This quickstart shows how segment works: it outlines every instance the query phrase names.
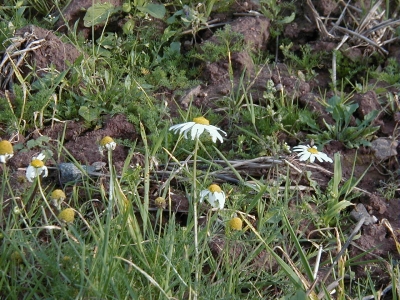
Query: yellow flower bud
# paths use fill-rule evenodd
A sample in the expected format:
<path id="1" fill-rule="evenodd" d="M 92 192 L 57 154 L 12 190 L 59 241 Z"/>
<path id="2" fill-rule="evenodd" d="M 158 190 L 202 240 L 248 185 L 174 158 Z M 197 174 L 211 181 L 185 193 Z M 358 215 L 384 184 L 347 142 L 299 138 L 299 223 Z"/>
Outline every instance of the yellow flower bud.
<path id="1" fill-rule="evenodd" d="M 242 230 L 243 222 L 240 218 L 236 217 L 232 218 L 229 222 L 229 227 L 233 230 Z"/>
<path id="2" fill-rule="evenodd" d="M 17 264 L 21 264 L 23 261 L 23 253 L 22 253 L 19 251 L 15 251 L 11 253 L 10 257 L 11 261 Z"/>
<path id="3" fill-rule="evenodd" d="M 51 199 L 61 201 L 63 201 L 66 197 L 65 193 L 60 189 L 58 189 L 54 190 L 51 194 Z"/>
<path id="4" fill-rule="evenodd" d="M 0 142 L 0 155 L 12 154 L 14 153 L 12 145 L 8 140 L 3 140 L 1 141 Z"/>
<path id="5" fill-rule="evenodd" d="M 161 197 L 159 197 L 155 199 L 155 204 L 158 208 L 163 209 L 167 208 L 166 207 L 166 202 L 165 198 Z"/>
<path id="6" fill-rule="evenodd" d="M 66 223 L 72 223 L 74 220 L 75 215 L 75 211 L 71 208 L 66 208 L 59 213 L 58 218 L 62 221 Z"/>
<path id="7" fill-rule="evenodd" d="M 100 146 L 104 147 L 105 146 L 108 144 L 112 143 L 115 141 L 109 136 L 105 136 L 100 142 Z"/>

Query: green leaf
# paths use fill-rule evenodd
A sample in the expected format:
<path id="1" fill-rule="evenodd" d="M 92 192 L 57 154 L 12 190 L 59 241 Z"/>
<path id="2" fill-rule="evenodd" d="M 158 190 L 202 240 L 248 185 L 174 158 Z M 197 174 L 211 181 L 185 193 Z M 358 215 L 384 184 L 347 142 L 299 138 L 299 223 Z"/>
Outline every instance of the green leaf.
<path id="1" fill-rule="evenodd" d="M 290 16 L 284 17 L 281 21 L 280 19 L 279 23 L 284 24 L 288 24 L 292 22 L 293 22 L 293 21 L 295 18 L 295 14 L 293 11 L 292 14 Z"/>
<path id="2" fill-rule="evenodd" d="M 165 6 L 161 4 L 148 3 L 144 6 L 142 7 L 138 7 L 136 8 L 142 12 L 147 13 L 155 18 L 159 19 L 163 19 L 165 15 L 166 11 Z"/>
<path id="3" fill-rule="evenodd" d="M 103 23 L 108 19 L 110 15 L 117 11 L 114 6 L 110 3 L 97 3 L 88 8 L 88 9 L 83 19 L 84 21 L 84 26 L 86 27 L 90 27 Z"/>
<path id="4" fill-rule="evenodd" d="M 45 146 L 42 144 L 44 143 L 48 143 L 50 139 L 49 138 L 48 136 L 41 136 L 34 140 L 29 140 L 27 143 L 27 148 L 30 149 L 31 149 L 38 146 L 41 147 Z"/>
<path id="5" fill-rule="evenodd" d="M 368 114 L 364 116 L 364 120 L 362 121 L 361 125 L 369 125 L 369 123 L 370 123 L 378 116 L 379 112 L 378 110 L 374 110 L 368 113 Z"/>
<path id="6" fill-rule="evenodd" d="M 162 37 L 162 42 L 166 42 L 167 41 L 177 33 L 177 31 L 173 30 L 169 27 L 167 27 L 164 31 Z"/>
<path id="7" fill-rule="evenodd" d="M 308 277 L 309 281 L 313 281 L 313 272 L 309 263 L 308 260 L 307 256 L 303 249 L 302 245 L 301 245 L 299 240 L 287 217 L 287 216 L 283 210 L 282 211 L 284 223 L 291 237 L 291 241 L 295 243 L 294 244 L 297 250 L 297 254 L 298 254 L 301 261 L 301 264 L 304 270 Z"/>
<path id="8" fill-rule="evenodd" d="M 99 117 L 99 112 L 98 110 L 93 108 L 89 108 L 86 106 L 81 106 L 78 112 L 80 116 L 82 116 L 86 121 L 91 122 L 95 120 Z"/>
<path id="9" fill-rule="evenodd" d="M 317 123 L 316 122 L 309 114 L 305 113 L 300 113 L 299 115 L 299 119 L 301 123 L 306 124 L 308 126 L 312 129 L 318 132 L 320 129 Z"/>
<path id="10" fill-rule="evenodd" d="M 287 300 L 303 300 L 308 298 L 306 292 L 303 290 L 299 289 L 299 291 L 298 289 L 294 295 L 287 295 L 280 299 Z"/>
<path id="11" fill-rule="evenodd" d="M 332 191 L 336 200 L 339 196 L 339 185 L 342 179 L 342 167 L 340 157 L 340 153 L 338 152 L 336 152 L 334 156 L 334 173 L 333 182 Z"/>
<path id="12" fill-rule="evenodd" d="M 329 221 L 340 214 L 340 212 L 349 206 L 354 205 L 354 204 L 349 201 L 345 200 L 343 200 L 328 208 L 328 210 L 326 211 L 324 219 Z"/>

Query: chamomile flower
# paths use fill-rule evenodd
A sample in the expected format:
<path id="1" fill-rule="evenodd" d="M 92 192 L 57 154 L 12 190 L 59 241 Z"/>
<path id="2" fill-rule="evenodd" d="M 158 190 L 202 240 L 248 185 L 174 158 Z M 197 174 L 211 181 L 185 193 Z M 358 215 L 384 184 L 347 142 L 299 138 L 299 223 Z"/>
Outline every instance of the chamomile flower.
<path id="1" fill-rule="evenodd" d="M 26 171 L 26 176 L 28 180 L 28 181 L 33 182 L 33 179 L 39 176 L 44 172 L 44 173 L 43 177 L 47 177 L 48 173 L 48 169 L 47 168 L 44 164 L 43 160 L 46 156 L 42 153 L 40 153 L 37 157 L 33 157 L 31 162 Z"/>
<path id="2" fill-rule="evenodd" d="M 239 217 L 235 217 L 230 220 L 229 221 L 229 225 L 230 229 L 235 230 L 242 230 L 243 222 Z"/>
<path id="3" fill-rule="evenodd" d="M 74 220 L 75 215 L 75 211 L 71 208 L 66 208 L 59 213 L 58 218 L 61 221 L 65 223 L 72 223 Z"/>
<path id="4" fill-rule="evenodd" d="M 51 194 L 51 203 L 55 206 L 60 210 L 61 206 L 61 204 L 66 198 L 66 196 L 64 192 L 60 189 L 55 189 Z"/>
<path id="5" fill-rule="evenodd" d="M 162 197 L 157 197 L 155 200 L 155 205 L 160 209 L 165 209 L 167 204 L 166 201 L 166 199 Z"/>
<path id="6" fill-rule="evenodd" d="M 315 158 L 320 162 L 324 162 L 324 161 L 328 162 L 333 163 L 333 160 L 326 155 L 325 153 L 321 152 L 318 151 L 316 146 L 312 146 L 312 147 L 308 145 L 307 146 L 303 145 L 299 145 L 294 147 L 293 146 L 293 151 L 300 152 L 296 155 L 298 156 L 300 161 L 305 161 L 309 160 L 312 164 L 313 162 L 314 164 Z"/>
<path id="7" fill-rule="evenodd" d="M 188 140 L 188 133 L 190 132 L 192 140 L 199 138 L 201 134 L 205 131 L 207 131 L 211 137 L 212 140 L 215 144 L 218 138 L 222 144 L 223 138 L 219 131 L 223 133 L 226 137 L 226 132 L 215 126 L 209 124 L 209 120 L 201 116 L 193 119 L 193 121 L 175 125 L 171 126 L 169 130 L 173 130 L 176 134 L 179 130 L 179 134 L 184 134 L 184 138 Z"/>
<path id="8" fill-rule="evenodd" d="M 113 139 L 109 136 L 106 136 L 100 141 L 99 150 L 101 153 L 102 155 L 104 150 L 109 151 L 115 150 L 116 146 L 116 144 Z"/>
<path id="9" fill-rule="evenodd" d="M 224 208 L 225 200 L 225 194 L 220 187 L 216 184 L 212 184 L 207 189 L 200 192 L 200 202 L 202 202 L 206 196 L 208 198 L 208 202 L 215 208 L 223 209 Z"/>
<path id="10" fill-rule="evenodd" d="M 7 140 L 3 140 L 1 141 L 0 142 L 0 163 L 4 163 L 14 155 L 12 144 Z"/>

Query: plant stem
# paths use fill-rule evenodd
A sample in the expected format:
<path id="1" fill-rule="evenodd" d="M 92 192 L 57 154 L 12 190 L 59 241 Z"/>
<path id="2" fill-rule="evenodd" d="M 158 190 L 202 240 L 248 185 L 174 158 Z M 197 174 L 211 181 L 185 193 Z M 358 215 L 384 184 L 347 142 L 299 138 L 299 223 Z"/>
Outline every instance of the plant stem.
<path id="1" fill-rule="evenodd" d="M 108 161 L 110 173 L 109 194 L 108 204 L 106 218 L 106 225 L 104 231 L 104 236 L 102 253 L 103 265 L 106 269 L 106 270 L 103 270 L 103 274 L 107 271 L 107 257 L 109 241 L 109 236 L 111 224 L 112 215 L 113 207 L 114 183 L 114 172 L 112 162 L 112 150 L 107 150 L 108 156 Z"/>
<path id="2" fill-rule="evenodd" d="M 197 204 L 197 189 L 196 185 L 197 181 L 197 155 L 199 144 L 199 140 L 200 139 L 196 138 L 195 145 L 194 154 L 193 169 L 193 173 L 192 196 L 193 207 L 194 221 L 194 233 L 195 255 L 195 290 L 194 299 L 196 300 L 197 298 L 197 291 L 199 279 L 199 258 L 198 235 L 198 227 Z"/>

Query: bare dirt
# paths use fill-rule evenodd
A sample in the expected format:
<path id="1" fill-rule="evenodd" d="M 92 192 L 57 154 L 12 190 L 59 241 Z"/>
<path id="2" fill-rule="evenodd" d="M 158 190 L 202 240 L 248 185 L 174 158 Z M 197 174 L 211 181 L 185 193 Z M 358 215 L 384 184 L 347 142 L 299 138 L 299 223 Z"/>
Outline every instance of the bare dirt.
<path id="1" fill-rule="evenodd" d="M 369 251 L 363 259 L 373 259 L 377 256 L 386 259 L 400 259 L 394 238 L 400 239 L 400 197 L 397 191 L 391 199 L 384 199 L 378 191 L 391 176 L 399 170 L 399 158 L 400 149 L 398 135 L 399 115 L 386 113 L 384 96 L 373 90 L 363 93 L 355 93 L 351 99 L 360 105 L 356 112 L 356 117 L 360 119 L 373 110 L 382 111 L 374 121 L 374 125 L 379 125 L 380 129 L 376 134 L 376 138 L 383 137 L 396 142 L 389 157 L 379 157 L 372 148 L 347 149 L 341 142 L 333 141 L 326 145 L 324 151 L 331 157 L 337 152 L 341 152 L 343 176 L 349 179 L 352 175 L 358 178 L 368 169 L 359 186 L 363 195 L 353 202 L 364 204 L 369 214 L 379 219 L 377 223 L 363 226 L 361 235 L 350 247 L 350 256 L 354 257 L 363 252 Z M 316 77 L 308 81 L 292 72 L 282 63 L 261 66 L 255 65 L 246 51 L 231 54 L 236 84 L 245 69 L 252 84 L 250 91 L 255 103 L 261 103 L 266 81 L 270 79 L 301 106 L 319 113 L 319 123 L 323 126 L 323 120 L 334 126 L 334 121 L 320 103 L 321 91 L 328 96 L 333 94 L 330 85 L 331 81 L 328 68 L 319 69 Z M 107 135 L 118 138 L 141 142 L 138 130 L 123 115 L 105 116 L 102 121 L 103 127 L 99 129 L 88 127 L 81 121 L 56 122 L 23 136 L 14 137 L 13 142 L 23 144 L 42 135 L 50 137 L 52 143 L 56 147 L 56 141 L 63 137 L 64 147 L 60 157 L 54 157 L 49 166 L 57 167 L 58 163 L 70 161 L 72 156 L 79 164 L 89 165 L 106 159 L 97 150 L 98 140 Z M 36 65 L 38 77 L 46 73 L 46 68 L 52 66 L 61 72 L 67 69 L 66 61 L 74 62 L 81 54 L 73 45 L 61 41 L 59 37 L 52 32 L 32 25 L 18 30 L 16 34 L 26 40 L 20 45 L 21 49 L 34 40 L 43 40 L 40 48 L 30 51 L 23 69 L 28 65 Z M 291 39 L 296 46 L 307 44 L 311 45 L 313 51 L 330 51 L 338 45 L 341 39 L 328 39 L 318 29 L 317 23 L 309 6 L 305 5 L 298 7 L 297 19 L 285 28 L 283 37 Z M 224 59 L 213 63 L 205 64 L 203 70 L 204 83 L 193 91 L 193 104 L 205 108 L 216 108 L 215 100 L 229 93 L 231 86 L 228 70 L 228 61 Z M 244 39 L 256 52 L 269 50 L 275 53 L 275 40 L 270 39 L 269 30 L 271 22 L 263 16 L 245 16 L 235 17 L 230 12 L 222 16 L 229 21 L 232 29 L 244 35 Z M 28 151 L 17 151 L 8 164 L 11 172 L 12 183 L 17 194 L 29 185 L 23 181 L 24 170 L 38 150 L 34 148 Z M 322 164 L 320 168 L 307 167 L 312 171 L 312 176 L 322 187 L 326 187 L 328 182 L 332 177 L 333 168 L 332 164 Z M 313 1 L 316 9 L 321 16 L 331 15 L 336 17 L 340 12 L 336 1 Z M 117 172 L 121 171 L 128 154 L 128 148 L 119 144 L 112 155 Z M 188 210 L 188 201 L 178 188 L 172 201 L 174 210 L 184 215 Z M 79 1 L 72 1 L 71 7 L 65 10 L 65 19 L 70 24 L 74 23 L 80 15 L 78 9 L 82 6 Z M 371 263 L 374 278 L 379 279 L 381 284 L 386 284 L 388 277 L 386 270 Z M 390 44 L 386 58 L 394 58 L 400 63 L 400 44 Z M 210 248 L 214 254 L 218 255 L 226 242 L 222 237 L 211 241 Z M 367 46 L 359 47 L 347 55 L 363 56 L 374 50 Z M 257 268 L 271 259 L 262 251 L 259 261 L 250 262 Z M 132 158 L 131 166 L 142 163 L 143 157 L 139 153 Z M 360 266 L 355 269 L 358 276 L 363 276 L 366 266 Z M 208 41 L 216 42 L 212 35 L 208 32 L 200 34 L 204 37 L 209 36 Z M 236 9 L 246 12 L 248 7 L 242 3 Z M 287 137 L 288 145 L 295 146 L 297 141 Z M 241 252 L 245 246 L 237 245 L 232 251 Z M 397 94 L 400 90 L 387 86 L 387 90 Z M 393 227 L 393 234 L 385 224 L 384 219 Z M 9 88 L 7 83 L 0 93 L 5 94 Z M 163 182 L 153 182 L 154 189 L 158 188 Z M 64 27 L 61 19 L 57 25 L 59 31 Z M 313 229 L 305 227 L 304 232 L 305 236 Z M 55 174 L 46 180 L 53 180 L 59 177 Z M 384 86 L 385 82 L 378 82 L 376 86 Z M 182 109 L 186 108 L 187 103 L 181 103 Z M 8 135 L 3 135 L 2 139 L 10 139 Z M 296 180 L 298 174 L 293 173 L 293 179 Z M 169 99 L 172 108 L 175 101 Z M 87 38 L 91 32 L 84 31 Z M 306 180 L 298 183 L 307 185 Z M 288 157 L 290 161 L 294 162 L 293 157 Z M 298 137 L 306 134 L 299 132 Z"/>

